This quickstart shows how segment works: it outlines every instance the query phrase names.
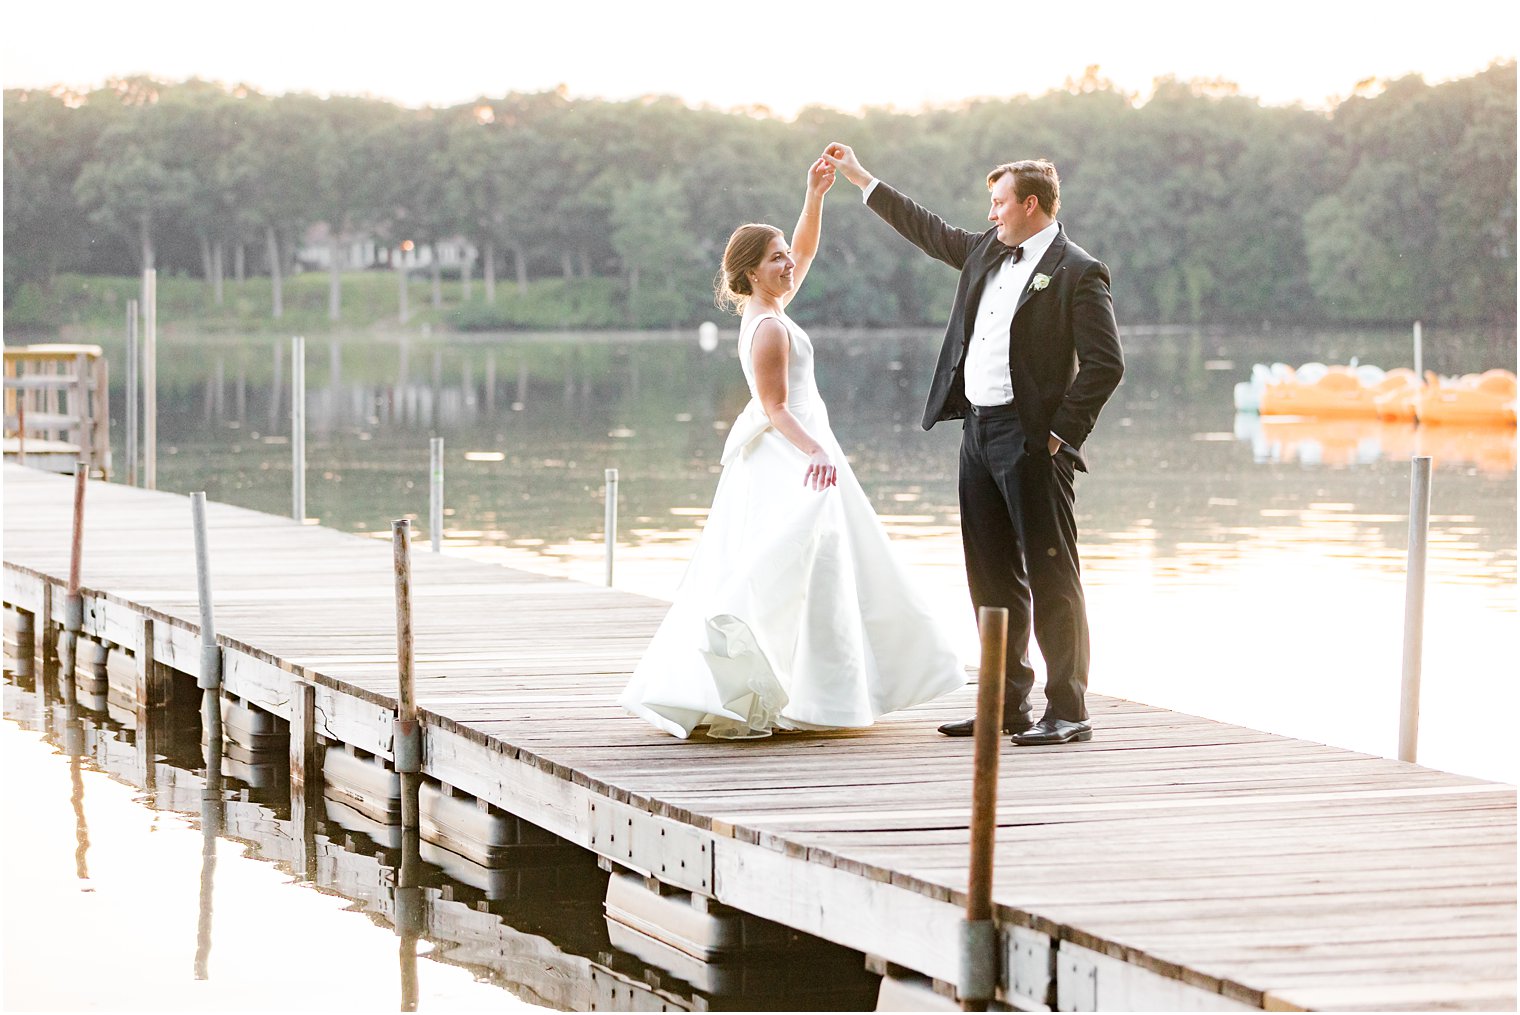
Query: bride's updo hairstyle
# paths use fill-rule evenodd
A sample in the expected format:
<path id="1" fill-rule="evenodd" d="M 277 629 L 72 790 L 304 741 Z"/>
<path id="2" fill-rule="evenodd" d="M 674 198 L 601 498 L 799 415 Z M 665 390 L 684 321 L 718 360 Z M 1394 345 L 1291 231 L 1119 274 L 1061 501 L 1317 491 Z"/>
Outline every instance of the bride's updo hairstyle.
<path id="1" fill-rule="evenodd" d="M 753 292 L 748 273 L 761 263 L 773 239 L 784 235 L 780 229 L 766 224 L 751 223 L 741 226 L 734 231 L 727 243 L 719 271 L 714 280 L 715 302 L 718 307 L 735 314 L 740 313 Z"/>

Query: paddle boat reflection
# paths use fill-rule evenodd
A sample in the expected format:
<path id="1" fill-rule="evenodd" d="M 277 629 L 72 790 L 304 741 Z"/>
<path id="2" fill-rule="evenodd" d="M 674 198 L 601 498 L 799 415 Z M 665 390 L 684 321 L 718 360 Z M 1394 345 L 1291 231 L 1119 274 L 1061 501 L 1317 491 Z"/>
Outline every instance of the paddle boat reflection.
<path id="1" fill-rule="evenodd" d="M 1267 416 L 1238 412 L 1234 429 L 1236 438 L 1251 445 L 1256 462 L 1338 466 L 1369 465 L 1383 458 L 1404 460 L 1417 455 L 1430 455 L 1435 467 L 1470 467 L 1491 475 L 1513 474 L 1516 469 L 1516 430 L 1511 426 L 1448 425 L 1418 427 L 1411 421 L 1345 418 L 1331 419 Z"/>

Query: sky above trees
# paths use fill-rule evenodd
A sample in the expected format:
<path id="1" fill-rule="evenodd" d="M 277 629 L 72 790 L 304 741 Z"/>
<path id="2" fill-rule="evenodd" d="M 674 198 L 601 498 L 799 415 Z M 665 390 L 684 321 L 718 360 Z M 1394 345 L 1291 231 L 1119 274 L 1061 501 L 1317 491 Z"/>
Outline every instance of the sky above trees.
<path id="1" fill-rule="evenodd" d="M 587 0 L 569 6 L 467 0 L 431 7 L 269 0 L 253 8 L 164 0 L 145 8 L 104 0 L 71 3 L 12 6 L 0 42 L 0 75 L 6 88 L 66 85 L 85 90 L 113 77 L 143 74 L 170 81 L 195 77 L 250 85 L 266 93 L 368 94 L 413 106 L 458 104 L 485 95 L 566 88 L 570 96 L 622 100 L 656 93 L 726 109 L 759 105 L 788 118 L 813 103 L 852 112 L 866 106 L 945 106 L 976 98 L 1044 94 L 1094 66 L 1121 90 L 1145 98 L 1158 78 L 1228 81 L 1270 106 L 1297 102 L 1318 110 L 1356 93 L 1360 82 L 1419 74 L 1432 83 L 1475 74 L 1496 59 L 1515 59 L 1520 6 L 1504 0 L 1448 0 L 1437 7 L 1400 0 L 1284 0 L 1271 4 L 1161 0 L 1147 4 L 1102 3 L 1071 14 L 1063 7 L 939 0 L 931 5 L 808 3 L 785 0 L 763 5 L 715 4 L 702 0 L 670 0 L 649 4 Z"/>

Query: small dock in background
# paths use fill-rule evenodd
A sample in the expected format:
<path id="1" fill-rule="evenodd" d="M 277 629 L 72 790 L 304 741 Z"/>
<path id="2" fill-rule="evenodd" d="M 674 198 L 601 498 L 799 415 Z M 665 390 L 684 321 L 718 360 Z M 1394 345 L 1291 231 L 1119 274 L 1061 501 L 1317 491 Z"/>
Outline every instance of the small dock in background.
<path id="1" fill-rule="evenodd" d="M 72 473 L 78 459 L 86 462 L 93 476 L 110 479 L 111 457 L 108 363 L 99 345 L 45 344 L 5 348 L 4 353 L 4 425 L 3 452 L 6 460 L 53 472 Z"/>
<path id="2" fill-rule="evenodd" d="M 1088 744 L 1002 750 L 994 896 L 1002 953 L 997 1000 L 1019 1010 L 1512 1010 L 1516 1003 L 1516 788 L 1096 695 L 1089 700 L 1097 735 Z M 543 831 L 596 855 L 614 874 L 604 903 L 628 950 L 691 981 L 705 956 L 733 943 L 710 929 L 719 915 L 748 921 L 755 941 L 773 924 L 862 952 L 865 967 L 882 975 L 882 1009 L 955 1009 L 968 864 L 972 741 L 938 737 L 935 724 L 973 711 L 974 688 L 888 718 L 867 731 L 780 735 L 758 742 L 677 741 L 620 712 L 614 701 L 664 613 L 667 604 L 627 593 L 436 554 L 414 553 L 411 580 L 422 753 L 424 837 L 466 839 L 475 814 L 523 822 L 515 836 L 531 845 Z M 396 746 L 398 665 L 390 544 L 214 503 L 207 510 L 227 737 L 290 751 L 293 796 L 306 781 L 364 811 L 364 772 L 384 782 Z M 91 481 L 86 497 L 81 646 L 102 660 L 99 694 L 150 710 L 173 673 L 197 677 L 202 659 L 190 501 L 183 496 Z M 4 603 L 43 668 L 59 624 L 69 564 L 72 480 L 7 463 L 4 468 Z"/>

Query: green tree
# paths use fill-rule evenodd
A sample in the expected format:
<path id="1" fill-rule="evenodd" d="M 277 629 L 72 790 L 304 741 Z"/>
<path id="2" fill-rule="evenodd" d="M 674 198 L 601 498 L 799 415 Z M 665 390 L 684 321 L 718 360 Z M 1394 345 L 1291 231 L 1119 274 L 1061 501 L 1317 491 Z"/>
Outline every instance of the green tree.
<path id="1" fill-rule="evenodd" d="M 636 326 L 675 325 L 690 318 L 692 291 L 700 287 L 701 272 L 691 244 L 692 229 L 684 211 L 684 194 L 674 177 L 667 173 L 650 180 L 631 179 L 609 188 L 613 194 L 611 243 L 625 271 L 630 322 Z"/>
<path id="2" fill-rule="evenodd" d="M 7 306 L 23 282 L 49 284 L 60 266 L 84 260 L 90 225 L 73 189 L 82 167 L 92 154 L 109 109 L 101 106 L 86 111 L 70 104 L 80 97 L 26 90 L 7 90 L 4 94 L 3 143 L 4 171 L 4 281 Z"/>
<path id="3" fill-rule="evenodd" d="M 195 180 L 176 144 L 176 111 L 161 104 L 156 91 L 144 95 L 141 102 L 128 106 L 124 115 L 110 123 L 100 134 L 91 157 L 82 168 L 73 188 L 91 223 L 104 228 L 135 244 L 139 271 L 156 268 L 156 238 L 166 223 L 184 210 Z"/>

